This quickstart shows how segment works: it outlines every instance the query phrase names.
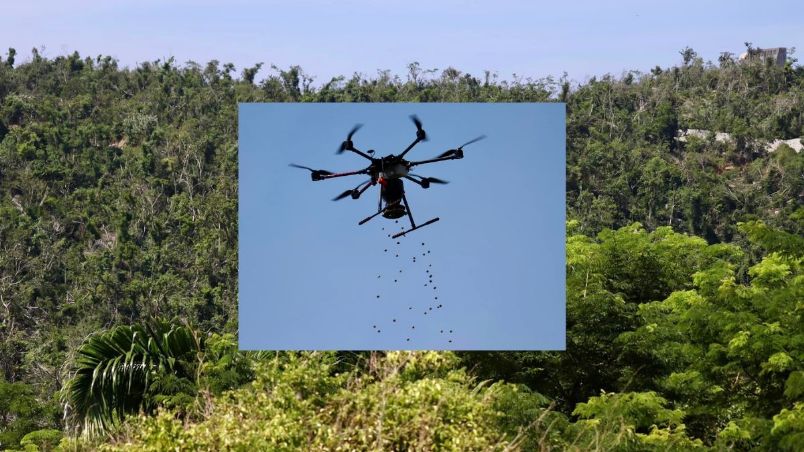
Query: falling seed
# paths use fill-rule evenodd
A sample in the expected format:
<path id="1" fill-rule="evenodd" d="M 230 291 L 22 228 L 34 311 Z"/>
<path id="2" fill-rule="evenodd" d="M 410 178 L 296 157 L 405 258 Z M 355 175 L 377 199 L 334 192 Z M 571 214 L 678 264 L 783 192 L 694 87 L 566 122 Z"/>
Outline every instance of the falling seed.
<path id="1" fill-rule="evenodd" d="M 397 254 L 394 256 L 398 258 L 400 256 Z"/>
<path id="2" fill-rule="evenodd" d="M 439 299 L 437 298 L 439 297 L 435 296 L 435 300 Z"/>
<path id="3" fill-rule="evenodd" d="M 394 319 L 391 321 L 395 323 L 396 321 L 396 319 Z"/>
<path id="4" fill-rule="evenodd" d="M 380 278 L 381 276 L 382 275 L 378 275 L 377 278 Z"/>
<path id="5" fill-rule="evenodd" d="M 444 330 L 440 330 L 440 333 L 444 333 Z"/>
<path id="6" fill-rule="evenodd" d="M 400 222 L 398 220 L 394 220 L 396 221 L 394 222 L 398 224 Z"/>
<path id="7" fill-rule="evenodd" d="M 430 307 L 429 306 L 429 310 L 432 310 L 434 308 Z"/>
<path id="8" fill-rule="evenodd" d="M 410 338 L 408 338 L 405 340 L 409 342 L 410 340 Z"/>
<path id="9" fill-rule="evenodd" d="M 427 315 L 427 311 L 426 312 L 425 310 L 424 315 Z"/>
<path id="10" fill-rule="evenodd" d="M 395 279 L 394 281 L 396 284 L 397 280 L 397 279 Z"/>
<path id="11" fill-rule="evenodd" d="M 402 273 L 402 270 L 400 268 L 399 272 Z"/>
<path id="12" fill-rule="evenodd" d="M 382 332 L 380 331 L 382 330 L 377 330 L 378 333 Z"/>
<path id="13" fill-rule="evenodd" d="M 399 243 L 401 242 L 397 241 L 397 245 L 401 244 Z"/>
<path id="14" fill-rule="evenodd" d="M 389 250 L 385 249 L 384 252 L 387 252 Z"/>
<path id="15" fill-rule="evenodd" d="M 426 283 L 424 285 L 426 288 L 428 284 Z"/>
<path id="16" fill-rule="evenodd" d="M 425 256 L 425 253 L 422 253 L 422 256 Z"/>
<path id="17" fill-rule="evenodd" d="M 377 295 L 376 298 L 380 298 L 380 295 Z"/>
<path id="18" fill-rule="evenodd" d="M 430 254 L 430 251 L 428 249 L 427 253 Z"/>
<path id="19" fill-rule="evenodd" d="M 375 329 L 378 327 L 375 325 L 373 325 L 373 328 Z"/>
<path id="20" fill-rule="evenodd" d="M 422 246 L 426 245 L 424 244 L 426 243 L 422 242 Z"/>
<path id="21" fill-rule="evenodd" d="M 432 264 L 427 265 L 430 267 L 432 267 Z"/>
<path id="22" fill-rule="evenodd" d="M 449 343 L 452 343 L 452 341 L 450 338 Z"/>
<path id="23" fill-rule="evenodd" d="M 415 329 L 415 326 L 410 327 L 413 329 Z"/>
<path id="24" fill-rule="evenodd" d="M 412 307 L 409 307 L 409 310 L 412 310 Z"/>
<path id="25" fill-rule="evenodd" d="M 453 330 L 449 330 L 450 333 L 453 333 Z"/>

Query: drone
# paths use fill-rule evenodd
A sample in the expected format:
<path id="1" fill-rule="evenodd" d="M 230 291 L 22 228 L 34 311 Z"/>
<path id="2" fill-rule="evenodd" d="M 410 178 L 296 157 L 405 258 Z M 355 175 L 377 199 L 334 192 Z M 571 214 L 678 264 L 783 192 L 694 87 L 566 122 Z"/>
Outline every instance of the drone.
<path id="1" fill-rule="evenodd" d="M 414 167 L 425 164 L 464 158 L 463 147 L 486 138 L 483 134 L 454 149 L 447 150 L 435 158 L 418 161 L 409 161 L 405 159 L 406 154 L 417 144 L 427 140 L 427 134 L 422 127 L 422 123 L 416 115 L 409 116 L 416 127 L 416 139 L 398 155 L 389 155 L 379 158 L 374 157 L 374 149 L 363 152 L 355 148 L 352 138 L 363 125 L 358 124 L 352 128 L 335 154 L 341 154 L 346 151 L 352 152 L 370 161 L 370 165 L 361 170 L 338 173 L 308 167 L 291 163 L 290 166 L 310 171 L 312 181 L 320 181 L 335 178 L 356 175 L 368 175 L 369 179 L 352 189 L 346 190 L 332 200 L 336 201 L 349 197 L 356 200 L 370 187 L 380 184 L 379 199 L 377 212 L 362 220 L 357 224 L 362 225 L 381 214 L 384 218 L 395 220 L 407 215 L 410 221 L 411 228 L 393 235 L 394 239 L 431 224 L 440 221 L 438 217 L 432 219 L 418 225 L 415 222 L 405 194 L 403 179 L 406 179 L 427 190 L 431 184 L 445 184 L 449 182 L 433 177 L 425 177 L 409 172 Z"/>

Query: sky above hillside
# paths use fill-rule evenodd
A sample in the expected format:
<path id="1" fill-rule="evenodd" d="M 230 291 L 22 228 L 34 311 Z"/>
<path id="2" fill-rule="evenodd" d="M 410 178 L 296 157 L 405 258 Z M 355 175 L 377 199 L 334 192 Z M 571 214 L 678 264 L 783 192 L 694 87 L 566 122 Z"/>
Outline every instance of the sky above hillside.
<path id="1" fill-rule="evenodd" d="M 573 80 L 582 81 L 590 76 L 633 69 L 646 72 L 657 64 L 666 67 L 680 62 L 679 50 L 689 45 L 706 60 L 716 61 L 721 51 L 743 52 L 745 40 L 759 47 L 800 46 L 804 43 L 804 3 L 799 1 L 757 2 L 746 1 L 610 2 L 542 2 L 524 1 L 478 2 L 454 0 L 431 2 L 408 0 L 367 1 L 345 0 L 315 0 L 250 2 L 239 0 L 220 2 L 198 0 L 117 2 L 44 0 L 35 2 L 14 2 L 4 5 L 0 44 L 18 49 L 20 62 L 30 58 L 31 48 L 44 48 L 44 54 L 51 57 L 77 50 L 84 56 L 111 55 L 127 65 L 173 56 L 180 63 L 192 60 L 203 64 L 211 59 L 234 63 L 239 70 L 259 62 L 284 68 L 299 64 L 320 85 L 334 76 L 358 72 L 371 76 L 383 69 L 404 77 L 409 63 L 416 61 L 425 69 L 455 68 L 482 78 L 485 70 L 496 72 L 500 78 L 560 76 L 565 70 Z"/>

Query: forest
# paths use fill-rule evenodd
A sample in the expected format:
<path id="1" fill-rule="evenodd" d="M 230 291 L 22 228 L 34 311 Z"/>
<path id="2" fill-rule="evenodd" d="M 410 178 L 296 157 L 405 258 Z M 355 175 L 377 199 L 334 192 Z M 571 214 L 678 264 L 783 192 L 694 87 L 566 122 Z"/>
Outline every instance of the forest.
<path id="1" fill-rule="evenodd" d="M 675 66 L 603 75 L 579 82 L 560 77 L 502 79 L 490 70 L 476 77 L 454 68 L 432 69 L 411 62 L 407 74 L 355 74 L 320 82 L 297 65 L 286 69 L 259 63 L 238 71 L 231 63 L 154 61 L 123 68 L 112 56 L 43 56 L 35 49 L 23 59 L 13 48 L 0 58 L 0 450 L 335 450 L 798 450 L 804 442 L 804 204 L 804 155 L 784 144 L 768 152 L 767 142 L 804 138 L 804 69 L 791 55 L 783 67 L 768 61 L 737 61 L 726 53 L 716 62 L 706 62 L 692 49 L 684 48 Z M 407 352 L 403 351 L 239 352 L 237 345 L 238 206 L 237 105 L 242 102 L 566 102 L 567 111 L 567 349 L 561 352 Z M 690 128 L 710 132 L 679 141 L 679 133 Z M 729 133 L 730 140 L 717 140 L 715 133 Z"/>

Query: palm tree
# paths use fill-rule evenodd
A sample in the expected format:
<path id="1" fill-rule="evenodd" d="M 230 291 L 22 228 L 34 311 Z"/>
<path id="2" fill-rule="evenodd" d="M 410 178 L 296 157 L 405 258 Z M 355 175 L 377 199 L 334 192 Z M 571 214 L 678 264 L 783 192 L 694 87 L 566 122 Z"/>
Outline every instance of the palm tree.
<path id="1" fill-rule="evenodd" d="M 121 421 L 126 414 L 153 410 L 153 393 L 161 377 L 182 378 L 195 384 L 203 347 L 199 333 L 189 325 L 158 321 L 149 324 L 118 327 L 90 336 L 77 351 L 78 355 L 74 368 L 74 376 L 66 383 L 63 398 L 68 421 L 67 427 L 91 436 L 105 432 Z"/>

